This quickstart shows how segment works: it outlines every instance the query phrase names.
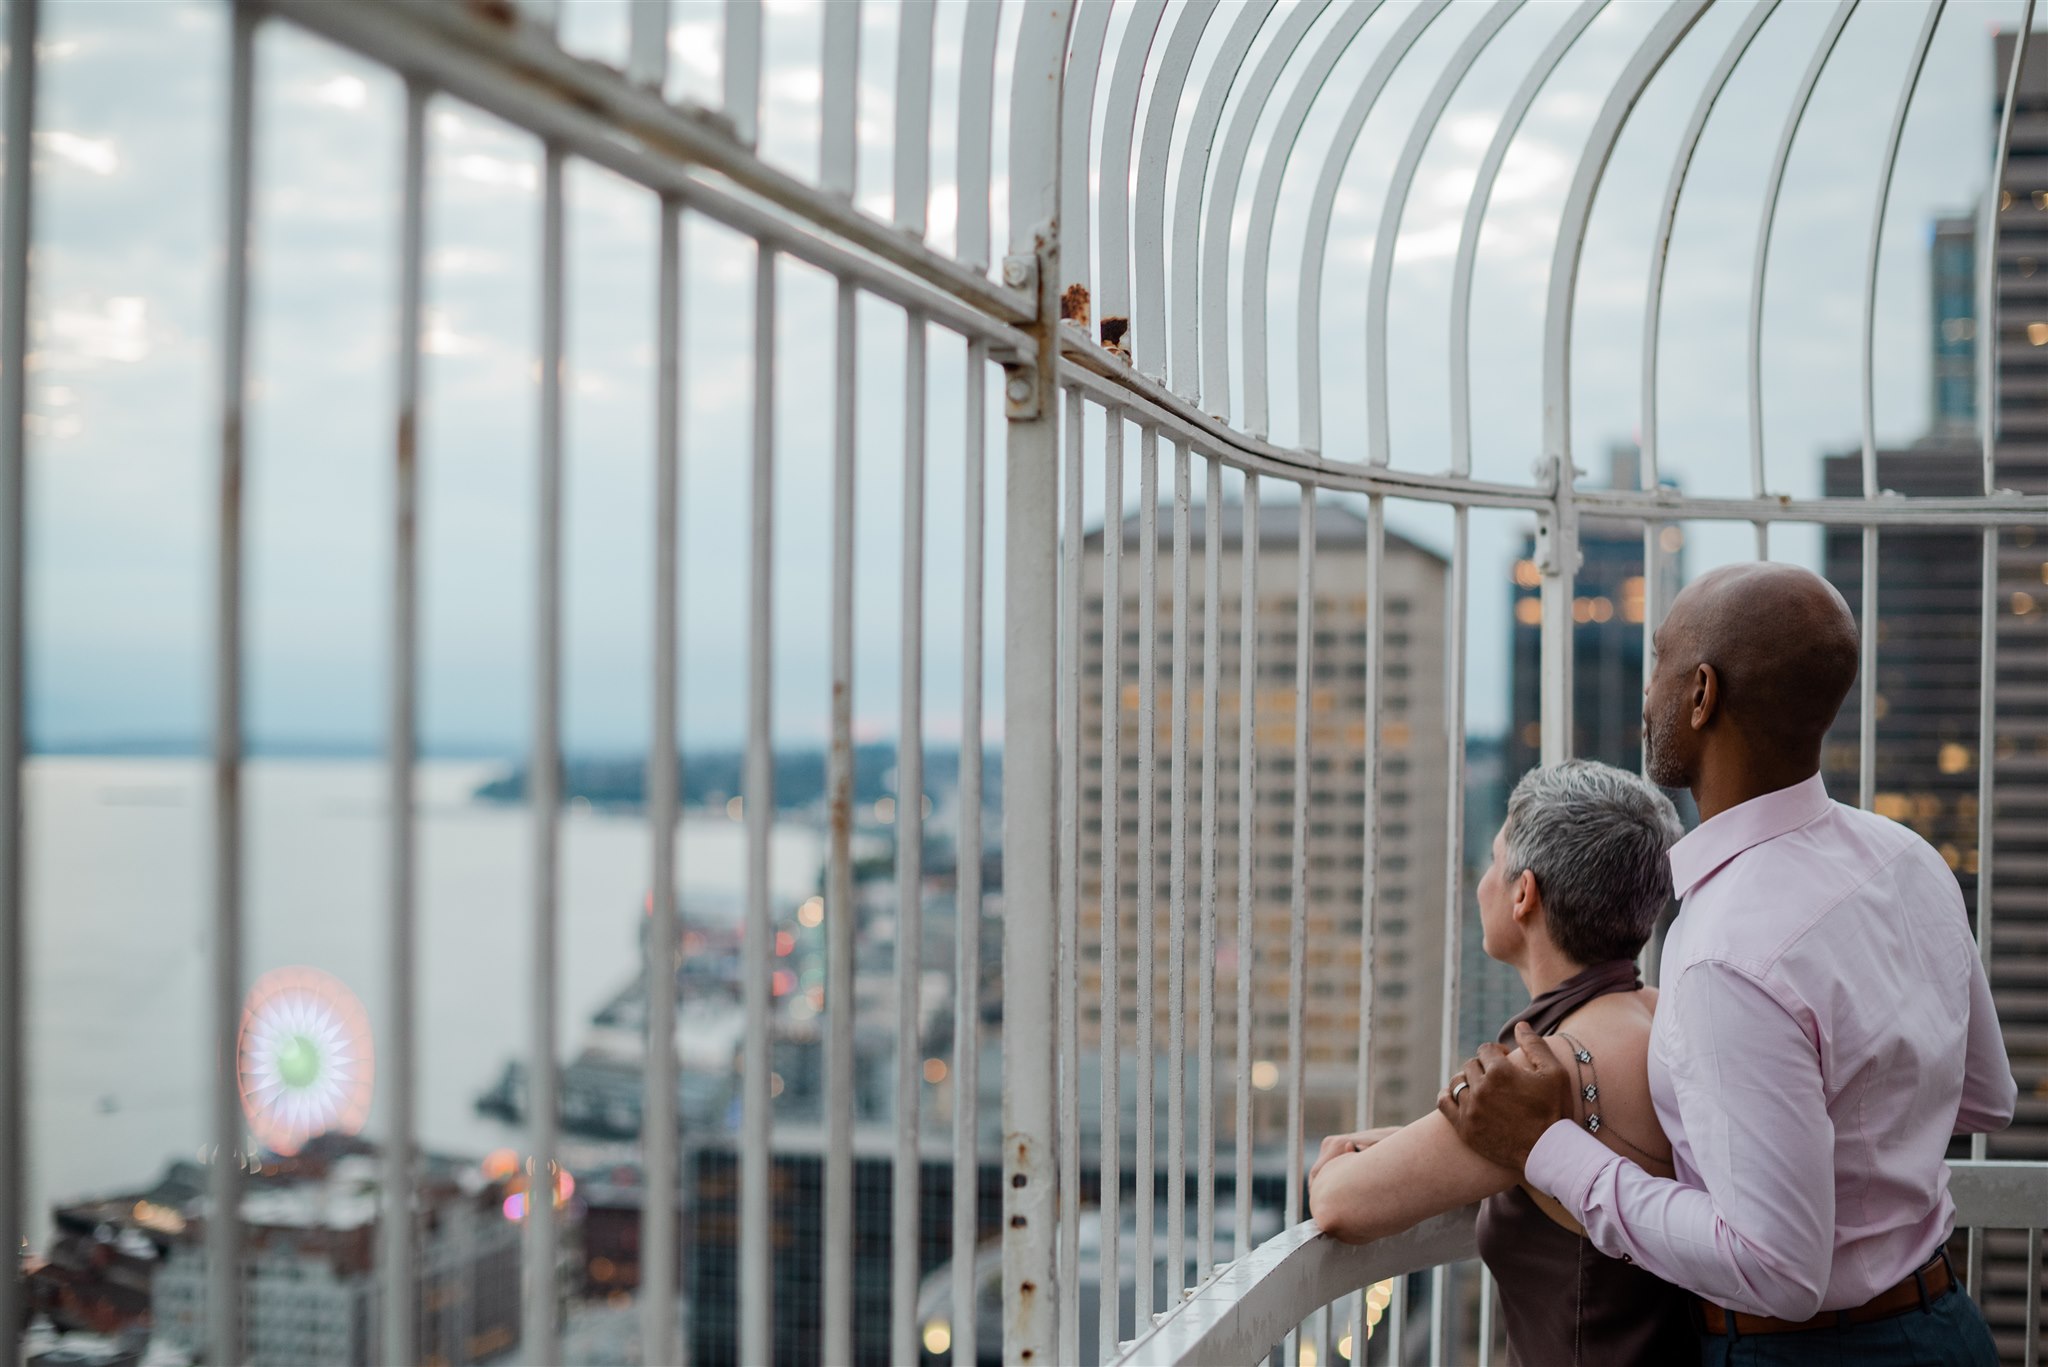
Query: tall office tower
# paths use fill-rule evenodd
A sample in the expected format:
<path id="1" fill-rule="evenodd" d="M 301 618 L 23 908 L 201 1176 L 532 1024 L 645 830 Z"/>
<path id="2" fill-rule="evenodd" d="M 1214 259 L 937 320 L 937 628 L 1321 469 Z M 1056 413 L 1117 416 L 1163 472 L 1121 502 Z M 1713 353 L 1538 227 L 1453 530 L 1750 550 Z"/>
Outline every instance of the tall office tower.
<path id="1" fill-rule="evenodd" d="M 1647 601 L 1642 530 L 1637 524 L 1587 516 L 1579 527 L 1582 558 L 1575 581 L 1574 640 L 1573 754 L 1635 772 L 1641 766 L 1641 697 L 1643 682 L 1643 624 Z M 1540 582 L 1533 531 L 1513 569 L 1512 709 L 1507 746 L 1507 786 L 1541 761 Z M 1682 529 L 1674 525 L 1657 528 L 1656 570 L 1660 600 L 1667 605 L 1684 582 Z M 1610 488 L 1638 488 L 1638 448 L 1631 442 L 1609 446 Z"/>
<path id="2" fill-rule="evenodd" d="M 1874 809 L 1916 828 L 1950 861 L 1974 919 L 1981 896 L 1978 830 L 1982 538 L 1974 529 L 1885 530 L 1879 539 Z M 2048 755 L 2048 527 L 2018 526 L 2000 533 L 1995 594 L 1997 657 L 1990 978 L 2021 1098 L 2013 1126 L 1988 1142 L 1991 1158 L 2048 1158 Z M 2000 206 L 1996 299 L 1998 437 L 1993 468 L 1996 488 L 2048 493 L 2048 271 L 2048 91 L 2048 52 L 2035 42 L 2022 73 Z M 1982 334 L 1975 280 L 1981 212 L 1939 219 L 1932 234 L 1929 434 L 1907 449 L 1877 452 L 1877 486 L 1912 495 L 1975 495 L 1983 490 L 1976 365 Z M 1987 1239 L 1986 1286 L 1977 1290 L 2006 1362 L 2022 1361 L 2026 1268 L 2024 1239 L 1993 1232 Z M 1854 802 L 1859 788 L 1859 704 L 1853 694 L 1828 740 L 1823 768 L 1835 797 Z M 1861 530 L 1842 527 L 1827 533 L 1827 573 L 1856 606 L 1862 591 Z M 1863 492 L 1860 452 L 1827 458 L 1823 478 L 1828 494 Z M 2013 34 L 2000 33 L 1993 46 L 1994 131 L 2013 50 Z"/>
<path id="3" fill-rule="evenodd" d="M 1448 567 L 1440 555 L 1390 531 L 1385 546 L 1379 873 L 1375 907 L 1364 906 L 1368 608 L 1366 523 L 1353 511 L 1325 501 L 1317 511 L 1312 652 L 1304 1091 L 1309 1135 L 1350 1128 L 1358 1074 L 1360 972 L 1365 915 L 1373 913 L 1373 1090 L 1376 1119 L 1406 1120 L 1428 1108 L 1440 1083 L 1438 1046 L 1444 910 L 1445 788 L 1444 611 Z M 1163 1056 L 1170 1022 L 1168 997 L 1173 701 L 1170 515 L 1158 518 L 1159 590 L 1155 640 L 1140 638 L 1138 517 L 1122 522 L 1121 685 L 1117 698 L 1119 812 L 1118 885 L 1105 892 L 1101 880 L 1105 638 L 1101 532 L 1091 535 L 1083 554 L 1081 907 L 1081 1047 L 1093 1052 L 1102 1040 L 1100 935 L 1104 902 L 1117 906 L 1122 1046 L 1128 1059 L 1137 1043 L 1138 935 L 1150 934 L 1156 947 L 1155 1040 Z M 1262 1145 L 1284 1139 L 1290 985 L 1289 941 L 1294 795 L 1298 504 L 1274 501 L 1260 508 L 1256 622 L 1253 1034 L 1254 1141 Z M 1226 1144 L 1236 1020 L 1240 598 L 1243 508 L 1234 502 L 1221 509 L 1221 564 L 1217 872 L 1219 1105 Z M 1193 517 L 1190 632 L 1188 820 L 1189 1040 L 1194 1039 L 1199 911 L 1203 510 Z M 1147 649 L 1156 663 L 1155 873 L 1150 907 L 1140 904 L 1140 657 Z"/>

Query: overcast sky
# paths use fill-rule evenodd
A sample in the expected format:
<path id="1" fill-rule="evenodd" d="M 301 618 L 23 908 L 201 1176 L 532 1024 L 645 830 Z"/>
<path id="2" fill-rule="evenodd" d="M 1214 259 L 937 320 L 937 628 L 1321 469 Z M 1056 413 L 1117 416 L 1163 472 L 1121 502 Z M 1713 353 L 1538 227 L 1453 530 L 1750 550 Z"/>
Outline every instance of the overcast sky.
<path id="1" fill-rule="evenodd" d="M 225 8 L 215 3 L 48 1 L 42 55 L 32 393 L 31 713 L 38 740 L 56 745 L 203 735 L 208 683 Z M 373 745 L 383 733 L 400 92 L 389 74 L 275 23 L 259 47 L 259 150 L 249 446 L 249 728 L 259 741 Z M 525 732 L 530 687 L 539 152 L 531 139 L 444 99 L 432 105 L 423 482 L 425 732 L 430 748 L 515 750 Z M 579 165 L 571 169 L 565 736 L 572 751 L 636 749 L 648 730 L 655 211 L 644 193 Z M 1767 487 L 1816 493 L 1821 455 L 1858 444 L 1861 284 L 1885 131 L 1924 8 L 1884 2 L 1857 11 L 1819 88 L 1786 176 L 1765 312 Z M 1662 337 L 1660 428 L 1665 472 L 1698 493 L 1749 494 L 1743 332 L 1763 178 L 1793 89 L 1833 6 L 1792 0 L 1771 17 L 1717 107 L 1695 159 L 1671 249 Z M 686 231 L 685 742 L 730 744 L 744 728 L 751 246 L 695 219 Z M 1542 96 L 1508 158 L 1487 220 L 1474 296 L 1475 474 L 1522 480 L 1539 448 L 1542 292 L 1566 184 L 1602 97 L 1660 7 L 1622 0 L 1595 22 Z M 1912 111 L 1890 200 L 1878 307 L 1876 413 L 1880 441 L 1910 440 L 1928 415 L 1926 231 L 1935 214 L 1973 207 L 1990 169 L 1993 31 L 2020 7 L 1966 0 L 1947 7 Z M 1643 301 L 1659 193 L 1701 81 L 1749 10 L 1733 2 L 1712 9 L 1650 88 L 1623 135 L 1592 218 L 1578 298 L 1573 436 L 1578 462 L 1604 483 L 1606 446 L 1639 430 Z M 1424 160 L 1402 224 L 1390 314 L 1393 459 L 1408 469 L 1447 465 L 1447 286 L 1467 189 L 1508 93 L 1569 7 L 1532 2 L 1509 22 L 1461 87 Z M 788 264 L 780 272 L 776 725 L 793 742 L 826 731 L 831 282 Z M 1325 451 L 1364 458 L 1363 307 L 1379 201 L 1409 123 L 1442 62 L 1486 7 L 1461 0 L 1432 25 L 1365 125 L 1338 198 L 1322 306 Z M 894 734 L 899 654 L 903 316 L 872 301 L 861 312 L 857 718 L 864 736 Z M 934 740 L 958 736 L 963 348 L 932 333 L 925 703 Z M 1307 202 L 1344 102 L 1407 8 L 1396 0 L 1376 15 L 1333 73 L 1279 198 L 1272 297 L 1275 438 L 1293 441 L 1294 293 Z M 763 154 L 808 176 L 816 168 L 822 3 L 769 0 Z M 1527 520 L 1475 514 L 1468 704 L 1475 733 L 1505 723 L 1508 571 Z M 862 32 L 861 202 L 888 213 L 896 17 L 888 3 L 868 4 Z M 940 5 L 933 119 L 933 240 L 951 249 L 961 3 Z M 717 102 L 717 8 L 679 6 L 671 94 Z M 567 0 L 564 42 L 611 60 L 623 51 L 624 3 Z M 1693 527 L 1688 571 L 1751 554 L 1751 532 Z M 1394 526 L 1447 546 L 1447 513 L 1396 505 Z M 1198 52 L 1189 105 L 1234 14 L 1225 2 Z M 1817 534 L 1779 531 L 1774 551 L 1813 564 Z M 992 499 L 991 565 L 1000 565 L 1000 504 Z M 1100 463 L 1090 460 L 1091 512 L 1100 517 Z M 1007 72 L 997 80 L 999 170 Z"/>

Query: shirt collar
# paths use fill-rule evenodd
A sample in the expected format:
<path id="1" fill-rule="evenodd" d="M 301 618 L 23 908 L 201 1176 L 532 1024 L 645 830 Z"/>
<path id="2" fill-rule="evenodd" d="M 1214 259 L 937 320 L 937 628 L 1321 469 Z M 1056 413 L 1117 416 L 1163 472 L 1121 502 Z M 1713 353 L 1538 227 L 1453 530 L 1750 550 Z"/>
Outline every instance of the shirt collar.
<path id="1" fill-rule="evenodd" d="M 1750 799 L 1713 817 L 1682 838 L 1669 851 L 1676 897 L 1682 898 L 1717 869 L 1746 850 L 1804 826 L 1822 814 L 1831 803 L 1819 773 L 1797 784 Z"/>

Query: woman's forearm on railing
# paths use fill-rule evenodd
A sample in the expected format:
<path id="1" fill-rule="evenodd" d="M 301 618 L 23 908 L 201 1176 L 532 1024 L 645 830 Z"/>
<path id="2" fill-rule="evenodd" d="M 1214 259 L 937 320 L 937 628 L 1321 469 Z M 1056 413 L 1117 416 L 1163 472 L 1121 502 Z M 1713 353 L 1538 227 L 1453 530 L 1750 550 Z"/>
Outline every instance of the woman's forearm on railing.
<path id="1" fill-rule="evenodd" d="M 1399 1233 L 1435 1215 L 1463 1207 L 1516 1185 L 1517 1175 L 1486 1160 L 1465 1146 L 1442 1115 L 1432 1112 L 1360 1152 L 1338 1155 L 1321 1166 L 1310 1186 L 1310 1210 L 1319 1230 L 1345 1242 L 1361 1243 Z"/>

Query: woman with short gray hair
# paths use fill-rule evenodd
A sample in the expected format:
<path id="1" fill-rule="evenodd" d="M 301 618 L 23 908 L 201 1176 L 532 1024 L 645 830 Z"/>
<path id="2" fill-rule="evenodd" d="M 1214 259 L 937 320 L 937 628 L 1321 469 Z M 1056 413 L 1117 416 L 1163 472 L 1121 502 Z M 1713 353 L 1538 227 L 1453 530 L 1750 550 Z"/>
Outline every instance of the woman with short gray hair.
<path id="1" fill-rule="evenodd" d="M 1642 986 L 1635 962 L 1673 891 L 1667 851 L 1683 832 L 1670 800 L 1635 774 L 1578 759 L 1530 771 L 1516 786 L 1477 894 L 1485 953 L 1517 969 L 1533 1001 L 1502 1028 L 1500 1042 L 1512 1046 L 1517 1024 L 1529 1024 L 1577 1078 L 1577 1121 L 1618 1154 L 1661 1176 L 1671 1174 L 1670 1149 L 1650 1100 L 1647 1065 L 1655 990 Z M 1410 1125 L 1330 1137 L 1310 1174 L 1310 1205 L 1319 1228 L 1336 1237 L 1358 1243 L 1391 1235 L 1434 1215 L 1483 1200 L 1477 1243 L 1501 1290 L 1511 1367 L 1559 1363 L 1644 1364 L 1694 1360 L 1699 1352 L 1689 1296 L 1630 1263 L 1601 1254 L 1558 1204 L 1468 1148 L 1435 1109 Z"/>

